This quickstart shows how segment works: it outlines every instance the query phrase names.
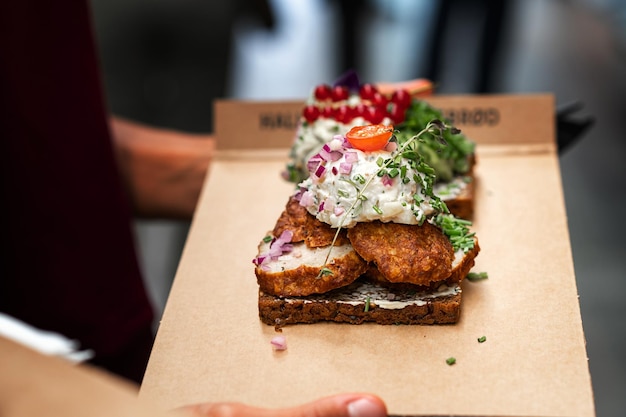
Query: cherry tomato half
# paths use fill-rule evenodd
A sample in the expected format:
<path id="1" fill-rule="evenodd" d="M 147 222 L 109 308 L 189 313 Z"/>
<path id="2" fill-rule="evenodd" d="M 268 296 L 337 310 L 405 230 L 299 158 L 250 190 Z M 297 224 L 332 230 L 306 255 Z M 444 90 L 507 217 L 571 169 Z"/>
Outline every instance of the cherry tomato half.
<path id="1" fill-rule="evenodd" d="M 355 148 L 364 151 L 374 151 L 383 149 L 387 144 L 390 138 L 392 137 L 394 128 L 390 125 L 377 124 L 375 125 L 355 126 L 346 134 L 346 138 L 351 145 Z"/>

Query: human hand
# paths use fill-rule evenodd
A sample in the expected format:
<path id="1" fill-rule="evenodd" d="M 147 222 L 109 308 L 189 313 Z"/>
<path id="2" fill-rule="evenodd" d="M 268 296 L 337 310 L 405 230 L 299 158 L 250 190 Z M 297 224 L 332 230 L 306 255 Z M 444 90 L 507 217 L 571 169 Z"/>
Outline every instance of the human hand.
<path id="1" fill-rule="evenodd" d="M 382 417 L 387 416 L 386 406 L 380 398 L 367 394 L 341 394 L 322 398 L 299 406 L 280 409 L 271 409 L 255 407 L 239 403 L 204 403 L 187 406 L 179 409 L 191 417 L 242 417 L 246 416 L 259 417 Z"/>

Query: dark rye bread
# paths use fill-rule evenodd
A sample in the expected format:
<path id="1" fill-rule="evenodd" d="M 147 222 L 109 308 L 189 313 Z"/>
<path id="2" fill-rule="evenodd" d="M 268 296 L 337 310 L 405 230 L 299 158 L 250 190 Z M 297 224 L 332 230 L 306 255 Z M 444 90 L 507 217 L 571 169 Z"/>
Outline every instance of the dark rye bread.
<path id="1" fill-rule="evenodd" d="M 466 183 L 463 189 L 459 194 L 452 198 L 447 198 L 446 196 L 440 195 L 446 204 L 450 212 L 456 217 L 469 220 L 473 219 L 474 211 L 474 205 L 476 186 L 476 178 L 473 176 L 467 176 L 462 178 Z"/>
<path id="2" fill-rule="evenodd" d="M 262 322 L 279 328 L 286 325 L 300 323 L 333 322 L 356 324 L 370 322 L 384 325 L 401 324 L 414 325 L 453 324 L 459 320 L 461 308 L 461 288 L 458 283 L 450 286 L 442 285 L 437 291 L 419 292 L 403 289 L 390 289 L 359 280 L 350 285 L 324 294 L 304 297 L 280 297 L 266 294 L 259 290 L 259 315 Z"/>

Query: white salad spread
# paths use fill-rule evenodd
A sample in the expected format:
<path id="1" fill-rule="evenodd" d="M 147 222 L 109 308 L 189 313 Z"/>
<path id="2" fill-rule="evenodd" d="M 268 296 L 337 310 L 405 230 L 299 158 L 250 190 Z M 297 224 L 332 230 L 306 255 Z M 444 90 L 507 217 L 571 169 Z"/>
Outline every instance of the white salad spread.
<path id="1" fill-rule="evenodd" d="M 350 228 L 357 223 L 376 220 L 406 224 L 420 224 L 426 216 L 434 211 L 430 203 L 431 198 L 421 192 L 427 176 L 405 164 L 394 172 L 387 170 L 380 176 L 382 162 L 396 156 L 393 152 L 386 150 L 367 152 L 352 148 L 346 148 L 340 136 L 336 136 L 324 149 L 329 149 L 331 156 L 321 156 L 319 160 L 309 159 L 310 177 L 300 183 L 300 204 L 319 220 L 334 227 Z"/>

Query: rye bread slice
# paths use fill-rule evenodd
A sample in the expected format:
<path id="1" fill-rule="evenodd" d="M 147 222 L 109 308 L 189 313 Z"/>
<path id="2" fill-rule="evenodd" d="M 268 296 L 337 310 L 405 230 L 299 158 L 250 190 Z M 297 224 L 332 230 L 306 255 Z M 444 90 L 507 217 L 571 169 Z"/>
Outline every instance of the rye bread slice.
<path id="1" fill-rule="evenodd" d="M 405 289 L 392 289 L 359 280 L 347 286 L 324 294 L 302 297 L 276 297 L 259 290 L 259 316 L 262 322 L 279 328 L 291 324 L 303 323 L 330 322 L 360 324 L 369 322 L 384 325 L 401 324 L 414 325 L 454 324 L 459 320 L 461 309 L 461 298 L 462 292 L 460 284 L 448 285 L 443 284 L 435 291 L 417 291 Z"/>

